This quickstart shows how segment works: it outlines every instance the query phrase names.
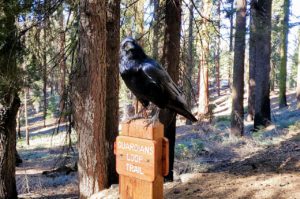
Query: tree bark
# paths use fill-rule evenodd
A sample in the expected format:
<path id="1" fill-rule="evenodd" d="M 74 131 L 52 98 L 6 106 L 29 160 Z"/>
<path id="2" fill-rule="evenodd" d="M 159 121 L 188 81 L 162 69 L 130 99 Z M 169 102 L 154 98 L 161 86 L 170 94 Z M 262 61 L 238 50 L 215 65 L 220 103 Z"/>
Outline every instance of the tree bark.
<path id="1" fill-rule="evenodd" d="M 79 158 L 78 163 L 79 185 L 80 198 L 87 198 L 105 188 L 109 188 L 109 177 L 110 165 L 107 159 L 110 153 L 112 146 L 108 146 L 111 142 L 106 135 L 106 89 L 107 67 L 106 60 L 107 56 L 106 39 L 106 16 L 107 12 L 106 7 L 106 1 L 98 0 L 80 0 L 79 38 L 79 44 L 77 65 L 72 78 L 73 90 L 72 94 L 74 115 L 75 129 L 78 134 L 78 147 Z"/>
<path id="2" fill-rule="evenodd" d="M 18 109 L 20 105 L 20 99 L 16 96 L 11 100 L 13 100 L 8 107 L 0 103 L 0 162 L 0 198 L 17 198 L 17 194 L 15 176 L 15 166 L 16 156 L 15 158 L 16 150 L 16 117 Z"/>
<path id="3" fill-rule="evenodd" d="M 289 22 L 289 16 L 290 0 L 284 0 L 284 6 L 283 4 L 284 14 L 283 12 L 284 15 L 282 23 L 282 27 L 283 29 L 281 35 L 282 33 L 281 46 L 281 59 L 279 75 L 279 107 L 282 108 L 287 106 L 286 93 L 286 89 L 287 69 L 287 52 L 288 42 Z"/>
<path id="4" fill-rule="evenodd" d="M 244 110 L 243 106 L 244 86 L 244 70 L 245 48 L 246 22 L 246 0 L 237 0 L 236 27 L 235 37 L 234 54 L 233 76 L 232 93 L 232 102 L 231 125 L 231 133 L 237 136 L 243 135 L 244 125 Z"/>
<path id="5" fill-rule="evenodd" d="M 154 8 L 153 17 L 154 24 L 153 29 L 153 35 L 152 46 L 153 44 L 152 51 L 152 55 L 153 59 L 157 60 L 159 59 L 158 52 L 158 46 L 160 37 L 161 29 L 160 31 L 161 26 L 160 17 L 160 10 L 159 12 L 160 4 L 160 0 L 153 0 L 153 4 Z"/>
<path id="6" fill-rule="evenodd" d="M 21 111 L 20 108 L 17 114 L 17 131 L 18 139 L 21 139 L 22 138 L 21 131 L 21 123 L 20 125 L 21 119 Z"/>
<path id="7" fill-rule="evenodd" d="M 43 47 L 43 106 L 43 111 L 44 127 L 46 127 L 47 108 L 47 80 L 48 82 L 47 73 L 47 51 L 46 53 L 47 47 L 46 48 L 47 42 L 47 31 L 46 29 L 48 24 L 46 19 L 44 22 L 44 31 L 43 38 L 44 42 Z"/>
<path id="8" fill-rule="evenodd" d="M 255 29 L 251 32 L 253 35 L 253 39 L 255 39 L 255 87 L 255 105 L 254 128 L 257 129 L 261 126 L 266 126 L 270 123 L 271 119 L 270 104 L 270 83 L 269 79 L 270 71 L 270 63 L 271 41 L 271 20 L 272 0 L 252 0 L 252 5 L 253 17 Z"/>
<path id="9" fill-rule="evenodd" d="M 27 92 L 28 88 L 27 87 L 24 91 L 24 111 L 25 127 L 26 143 L 27 145 L 31 144 L 29 142 L 29 136 L 28 121 L 28 108 L 27 106 L 28 102 L 27 104 L 28 90 Z"/>
<path id="10" fill-rule="evenodd" d="M 221 34 L 221 23 L 220 25 L 221 17 L 221 1 L 218 1 L 217 6 L 218 23 L 217 26 L 218 31 L 217 40 L 217 52 L 215 60 L 216 60 L 215 64 L 216 68 L 216 76 L 217 92 L 218 96 L 220 96 L 220 46 L 221 40 L 220 42 Z"/>
<path id="11" fill-rule="evenodd" d="M 186 92 L 186 96 L 187 104 L 190 111 L 192 108 L 192 84 L 192 74 L 194 66 L 194 42 L 193 44 L 194 40 L 193 29 L 194 11 L 193 9 L 194 7 L 192 2 L 190 2 L 189 7 L 189 18 L 188 37 L 188 49 L 187 56 L 186 73 L 186 77 L 184 77 L 184 87 Z M 191 121 L 187 119 L 186 122 L 186 124 L 192 124 L 192 122 Z"/>
<path id="12" fill-rule="evenodd" d="M 111 0 L 107 2 L 107 20 L 106 24 L 107 32 L 107 39 L 106 43 L 107 49 L 106 59 L 107 63 L 106 98 L 106 139 L 108 142 L 108 151 L 107 155 L 108 169 L 109 169 L 108 174 L 109 185 L 118 183 L 118 176 L 116 172 L 116 164 L 114 152 L 114 142 L 118 134 L 119 114 L 119 56 L 120 34 L 120 0 Z"/>
<path id="13" fill-rule="evenodd" d="M 250 24 L 249 53 L 249 72 L 248 91 L 248 110 L 247 121 L 253 121 L 254 117 L 255 109 L 255 74 L 256 54 L 256 41 L 255 34 L 256 28 L 254 19 L 255 17 L 255 10 L 253 5 L 251 6 L 250 15 Z"/>
<path id="14" fill-rule="evenodd" d="M 234 11 L 234 0 L 229 0 L 231 5 L 231 8 L 230 13 L 231 11 L 230 18 L 230 33 L 229 37 L 230 41 L 229 46 L 229 57 L 228 61 L 229 59 L 228 74 L 228 84 L 230 90 L 231 88 L 231 80 L 232 66 L 233 62 L 232 64 L 232 59 L 233 43 L 233 31 L 234 27 L 233 23 L 234 15 L 233 9 Z"/>
<path id="15" fill-rule="evenodd" d="M 209 112 L 209 89 L 208 76 L 209 58 L 210 56 L 209 51 L 210 45 L 209 47 L 210 41 L 210 25 L 207 19 L 202 19 L 203 21 L 202 33 L 203 33 L 201 38 L 202 38 L 201 42 L 202 42 L 200 59 L 199 70 L 199 88 L 198 109 L 198 114 L 199 120 L 201 120 L 206 117 Z M 210 18 L 212 3 L 210 0 L 205 0 L 203 3 L 203 13 L 206 18 Z"/>
<path id="16" fill-rule="evenodd" d="M 207 45 L 205 49 L 202 50 L 205 52 L 201 52 L 200 58 L 199 71 L 199 89 L 198 108 L 198 114 L 199 120 L 202 120 L 206 115 L 209 111 L 209 99 L 208 80 L 208 63 L 206 59 L 206 56 L 209 51 L 208 47 Z"/>
<path id="17" fill-rule="evenodd" d="M 60 86 L 59 92 L 60 96 L 60 102 L 59 106 L 60 112 L 62 115 L 62 121 L 66 120 L 64 114 L 62 114 L 65 108 L 65 91 L 66 73 L 66 69 L 65 50 L 65 39 L 64 20 L 63 7 L 60 14 L 59 22 L 60 30 L 60 70 L 60 82 L 59 86 Z"/>
<path id="18" fill-rule="evenodd" d="M 165 7 L 165 22 L 166 26 L 165 30 L 164 39 L 163 56 L 162 61 L 163 65 L 167 70 L 174 82 L 177 83 L 179 78 L 179 68 L 180 46 L 180 40 L 181 18 L 181 0 L 166 0 Z M 173 176 L 174 154 L 175 145 L 176 125 L 176 113 L 169 110 L 162 110 L 160 113 L 160 120 L 164 125 L 164 131 L 165 135 L 169 140 L 170 151 L 169 158 L 169 174 L 164 178 L 169 181 L 173 181 Z"/>
<path id="19" fill-rule="evenodd" d="M 144 44 L 144 37 L 143 39 L 144 31 L 144 0 L 139 0 L 134 6 L 135 25 L 136 27 L 135 34 L 135 38 L 139 40 L 139 43 L 142 47 Z M 137 114 L 141 111 L 143 107 L 142 105 L 136 97 L 135 98 L 134 102 L 135 110 L 135 114 Z"/>
<path id="20" fill-rule="evenodd" d="M 20 104 L 20 100 L 17 95 L 20 84 L 20 74 L 17 65 L 17 57 L 20 46 L 16 30 L 15 22 L 17 18 L 17 12 L 16 5 L 18 5 L 17 1 L 10 1 L 8 6 L 1 6 L 1 14 L 0 18 L 1 22 L 0 35 L 1 35 L 0 40 L 1 45 L 0 50 L 0 198 L 17 198 L 17 194 L 15 176 L 15 164 L 16 142 L 16 117 Z"/>

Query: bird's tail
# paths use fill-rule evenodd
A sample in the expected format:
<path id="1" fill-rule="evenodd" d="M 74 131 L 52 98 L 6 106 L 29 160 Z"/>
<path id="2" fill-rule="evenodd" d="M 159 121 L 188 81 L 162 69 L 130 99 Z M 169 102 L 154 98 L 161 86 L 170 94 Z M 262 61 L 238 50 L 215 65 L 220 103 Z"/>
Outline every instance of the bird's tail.
<path id="1" fill-rule="evenodd" d="M 177 109 L 176 111 L 181 115 L 193 122 L 197 122 L 198 121 L 192 113 L 187 110 L 183 109 Z"/>
<path id="2" fill-rule="evenodd" d="M 193 114 L 184 107 L 178 106 L 170 106 L 170 109 L 174 110 L 174 111 L 188 119 L 193 122 L 197 122 L 198 121 Z"/>

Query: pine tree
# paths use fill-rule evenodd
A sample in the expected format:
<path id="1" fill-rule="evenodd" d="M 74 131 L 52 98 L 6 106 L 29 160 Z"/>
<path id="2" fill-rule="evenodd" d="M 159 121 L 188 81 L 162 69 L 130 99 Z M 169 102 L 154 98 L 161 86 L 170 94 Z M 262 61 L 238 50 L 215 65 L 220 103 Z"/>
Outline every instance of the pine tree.
<path id="1" fill-rule="evenodd" d="M 106 31 L 107 22 L 106 17 L 107 13 L 106 6 L 106 1 L 98 0 L 93 1 L 81 0 L 80 3 L 79 36 L 79 47 L 78 52 L 77 65 L 72 78 L 73 92 L 73 104 L 75 129 L 78 134 L 78 153 L 79 155 L 78 164 L 79 184 L 80 198 L 87 198 L 105 188 L 109 188 L 109 173 L 111 164 L 108 161 L 108 157 L 112 156 L 111 151 L 111 146 L 106 143 L 111 143 L 110 138 L 106 134 L 106 120 L 107 78 L 107 62 Z"/>
<path id="2" fill-rule="evenodd" d="M 15 23 L 17 15 L 17 1 L 11 1 L 0 5 L 1 14 L 0 17 L 1 24 L 0 35 L 0 77 L 0 150 L 0 198 L 17 198 L 17 194 L 15 177 L 16 143 L 16 118 L 19 106 L 20 106 L 20 100 L 17 93 L 20 89 L 20 74 L 17 65 L 17 57 L 20 50 L 20 43 L 18 39 L 17 30 Z"/>
<path id="3" fill-rule="evenodd" d="M 250 37 L 254 40 L 255 50 L 249 52 L 254 54 L 249 55 L 255 57 L 255 105 L 254 128 L 257 129 L 261 126 L 266 126 L 270 123 L 271 119 L 270 100 L 270 83 L 269 79 L 270 69 L 271 40 L 271 20 L 272 0 L 253 0 L 251 3 L 253 25 L 254 27 Z"/>
<path id="4" fill-rule="evenodd" d="M 282 107 L 280 108 L 287 106 L 286 93 L 286 89 L 287 69 L 287 48 L 288 42 L 289 22 L 289 16 L 290 0 L 284 0 L 283 10 L 284 8 L 283 15 L 284 15 L 282 23 L 282 28 L 281 49 L 281 62 L 280 66 L 279 83 L 279 107 Z"/>
<path id="5" fill-rule="evenodd" d="M 232 93 L 232 102 L 231 125 L 231 130 L 232 134 L 237 135 L 243 135 L 244 123 L 244 110 L 243 106 L 244 84 L 244 69 L 245 47 L 246 21 L 246 0 L 237 0 L 236 27 L 235 37 L 234 54 L 233 76 Z"/>

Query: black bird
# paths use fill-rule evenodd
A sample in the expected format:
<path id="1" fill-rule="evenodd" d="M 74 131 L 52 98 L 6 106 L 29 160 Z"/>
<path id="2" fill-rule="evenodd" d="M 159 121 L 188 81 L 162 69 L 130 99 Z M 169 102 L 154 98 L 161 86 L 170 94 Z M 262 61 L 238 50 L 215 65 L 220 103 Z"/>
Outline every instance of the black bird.
<path id="1" fill-rule="evenodd" d="M 178 88 L 169 75 L 166 70 L 162 67 L 154 60 L 148 57 L 145 53 L 140 45 L 131 37 L 127 37 L 122 41 L 120 49 L 120 74 L 126 85 L 133 93 L 142 104 L 146 108 L 149 104 L 150 101 L 161 109 L 169 109 L 181 115 L 194 122 L 198 121 L 188 110 L 187 103 L 185 99 L 182 91 Z M 157 119 L 158 112 L 155 114 Z"/>

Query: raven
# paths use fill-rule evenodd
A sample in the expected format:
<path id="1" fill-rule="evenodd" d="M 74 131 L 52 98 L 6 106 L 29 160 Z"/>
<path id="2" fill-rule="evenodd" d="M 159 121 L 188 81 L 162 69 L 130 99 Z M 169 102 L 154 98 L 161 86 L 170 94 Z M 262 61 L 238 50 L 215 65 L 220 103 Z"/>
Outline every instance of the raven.
<path id="1" fill-rule="evenodd" d="M 154 60 L 148 57 L 145 53 L 141 46 L 131 37 L 127 37 L 121 42 L 120 51 L 120 74 L 126 85 L 133 93 L 142 104 L 146 108 L 149 104 L 150 101 L 161 109 L 169 109 L 181 115 L 194 122 L 198 120 L 190 113 L 192 112 L 188 111 L 187 104 L 182 91 L 178 88 L 169 75 L 166 70 L 162 67 Z"/>

